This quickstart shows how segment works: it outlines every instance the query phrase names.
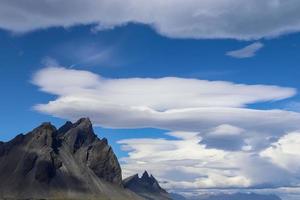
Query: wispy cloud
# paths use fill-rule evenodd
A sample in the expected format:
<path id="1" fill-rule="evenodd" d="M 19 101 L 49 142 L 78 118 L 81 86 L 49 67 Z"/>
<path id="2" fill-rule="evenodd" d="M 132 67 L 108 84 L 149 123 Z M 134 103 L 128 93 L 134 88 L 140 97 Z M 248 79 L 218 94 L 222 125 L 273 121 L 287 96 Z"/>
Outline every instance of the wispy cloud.
<path id="1" fill-rule="evenodd" d="M 118 45 L 117 41 L 112 44 L 107 45 L 100 41 L 92 41 L 88 39 L 78 39 L 75 43 L 74 40 L 67 41 L 56 46 L 50 51 L 49 55 L 59 59 L 61 62 L 66 63 L 72 68 L 75 68 L 79 66 L 89 67 L 93 66 L 110 67 L 118 66 L 121 61 L 117 53 L 118 49 Z M 56 66 L 49 63 L 45 63 L 46 66 Z"/>
<path id="2" fill-rule="evenodd" d="M 236 58 L 247 58 L 254 57 L 259 50 L 264 47 L 264 46 L 265 45 L 260 42 L 256 42 L 254 43 L 249 45 L 241 49 L 230 51 L 225 54 L 228 56 L 230 56 Z"/>

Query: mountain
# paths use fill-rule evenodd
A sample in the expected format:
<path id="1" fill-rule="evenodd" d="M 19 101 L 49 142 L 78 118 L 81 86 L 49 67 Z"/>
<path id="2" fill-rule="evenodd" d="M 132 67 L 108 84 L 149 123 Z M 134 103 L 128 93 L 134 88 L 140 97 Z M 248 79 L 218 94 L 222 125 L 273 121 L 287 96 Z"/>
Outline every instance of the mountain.
<path id="1" fill-rule="evenodd" d="M 143 199 L 122 186 L 122 178 L 121 169 L 117 159 L 112 149 L 105 138 L 99 139 L 94 133 L 91 122 L 88 118 L 83 118 L 74 123 L 68 122 L 58 129 L 49 123 L 44 123 L 25 135 L 21 134 L 17 136 L 9 142 L 0 142 L 0 199 L 83 199 L 138 200 Z"/>
<path id="2" fill-rule="evenodd" d="M 149 176 L 148 172 L 146 171 L 145 171 L 142 176 L 141 178 L 136 174 L 130 177 L 126 178 L 123 182 L 124 187 L 127 188 L 148 200 L 171 200 L 170 196 L 165 190 L 161 188 L 157 180 L 151 175 Z"/>
<path id="3" fill-rule="evenodd" d="M 94 132 L 91 122 L 88 118 L 82 118 L 75 123 L 67 122 L 58 129 L 49 123 L 44 123 L 27 134 L 21 134 L 17 136 L 9 142 L 0 142 L 0 199 L 29 199 L 61 199 L 84 200 L 88 199 L 99 200 L 175 200 L 184 200 L 184 197 L 176 194 L 169 194 L 161 187 L 156 179 L 145 171 L 141 178 L 137 174 L 122 181 L 122 172 L 118 161 L 112 149 L 108 144 L 107 138 L 99 139 Z M 234 194 L 222 194 L 207 196 L 201 196 L 185 199 L 194 200 L 281 200 L 275 195 L 262 195 L 251 193 L 247 194 L 239 193 Z"/>
<path id="4" fill-rule="evenodd" d="M 170 193 L 170 196 L 172 200 L 189 200 L 187 198 L 179 194 L 175 193 Z"/>

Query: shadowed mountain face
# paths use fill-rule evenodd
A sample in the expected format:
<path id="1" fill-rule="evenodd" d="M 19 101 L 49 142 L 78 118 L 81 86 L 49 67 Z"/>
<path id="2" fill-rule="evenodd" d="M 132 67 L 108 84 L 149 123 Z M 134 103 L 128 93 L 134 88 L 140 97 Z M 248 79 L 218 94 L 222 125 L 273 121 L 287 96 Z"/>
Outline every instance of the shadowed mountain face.
<path id="1" fill-rule="evenodd" d="M 121 169 L 117 159 L 112 149 L 108 144 L 106 139 L 99 139 L 94 133 L 90 120 L 86 118 L 82 118 L 75 123 L 67 122 L 65 125 L 58 129 L 49 123 L 45 123 L 25 135 L 22 134 L 17 136 L 12 140 L 6 143 L 0 142 L 0 198 L 13 198 L 23 199 L 28 198 L 39 199 L 37 198 L 50 199 L 56 198 L 71 199 L 123 199 L 141 199 L 136 195 L 129 191 L 124 189 L 122 185 L 122 180 Z"/>
<path id="2" fill-rule="evenodd" d="M 143 197 L 146 199 L 151 200 L 171 200 L 171 199 L 169 195 L 165 190 L 161 188 L 158 182 L 152 175 L 150 177 L 147 171 L 145 171 L 142 176 L 143 177 L 139 178 L 138 174 L 132 176 L 125 179 L 123 182 L 124 187 L 127 188 Z"/>

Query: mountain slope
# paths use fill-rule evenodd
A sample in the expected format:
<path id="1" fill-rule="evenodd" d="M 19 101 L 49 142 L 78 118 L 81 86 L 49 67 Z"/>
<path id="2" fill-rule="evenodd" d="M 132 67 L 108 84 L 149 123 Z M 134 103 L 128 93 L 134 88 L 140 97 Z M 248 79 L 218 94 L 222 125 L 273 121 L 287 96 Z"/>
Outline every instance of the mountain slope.
<path id="1" fill-rule="evenodd" d="M 145 171 L 142 176 L 143 177 L 139 178 L 138 174 L 136 174 L 130 177 L 126 178 L 123 182 L 124 187 L 129 189 L 146 199 L 149 200 L 171 200 L 170 196 L 169 195 L 165 190 L 161 188 L 158 182 L 152 175 L 150 177 L 147 171 Z"/>
<path id="2" fill-rule="evenodd" d="M 117 159 L 112 149 L 107 143 L 106 139 L 100 140 L 94 133 L 90 120 L 86 118 L 82 118 L 75 123 L 67 122 L 65 125 L 58 129 L 49 123 L 45 123 L 25 135 L 21 134 L 17 136 L 11 141 L 4 143 L 0 143 L 0 198 L 24 199 L 26 198 L 41 199 L 94 199 L 129 200 L 142 199 L 130 191 L 126 190 L 122 187 L 122 180 L 121 169 Z"/>

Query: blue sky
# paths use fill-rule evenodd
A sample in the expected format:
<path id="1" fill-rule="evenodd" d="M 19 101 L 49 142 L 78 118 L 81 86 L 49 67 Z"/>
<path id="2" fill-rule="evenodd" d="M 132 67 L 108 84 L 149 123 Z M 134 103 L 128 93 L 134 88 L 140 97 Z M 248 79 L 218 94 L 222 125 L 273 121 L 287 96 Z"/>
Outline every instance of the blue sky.
<path id="1" fill-rule="evenodd" d="M 4 95 L 1 106 L 3 123 L 0 129 L 0 138 L 5 141 L 20 133 L 28 131 L 43 121 L 50 121 L 59 126 L 65 121 L 42 114 L 32 109 L 35 104 L 52 100 L 53 96 L 39 91 L 31 82 L 31 78 L 36 71 L 44 67 L 45 62 L 52 60 L 70 68 L 88 70 L 112 78 L 149 77 L 154 78 L 168 76 L 173 76 L 187 78 L 196 78 L 208 80 L 220 80 L 248 84 L 270 84 L 291 87 L 299 89 L 300 85 L 298 79 L 299 74 L 298 65 L 300 58 L 299 34 L 292 34 L 273 39 L 266 39 L 258 40 L 265 45 L 256 55 L 250 58 L 240 59 L 227 56 L 226 52 L 242 48 L 253 43 L 252 41 L 220 40 L 173 39 L 161 36 L 148 26 L 135 24 L 130 24 L 123 27 L 93 33 L 90 26 L 83 26 L 68 28 L 54 28 L 21 34 L 15 34 L 2 30 L 0 40 L 1 45 L 0 54 L 2 62 L 1 73 L 1 79 L 3 83 L 0 87 Z M 155 132 L 162 133 L 158 130 L 104 130 L 100 129 L 101 134 L 113 142 L 125 137 L 159 137 Z M 251 107 L 266 108 L 281 108 L 290 109 L 290 102 L 298 102 L 300 97 L 296 96 L 283 101 L 262 103 L 251 105 Z M 90 62 L 84 59 L 107 50 L 113 49 L 108 57 L 104 59 L 100 58 Z M 123 151 L 118 151 L 118 155 L 123 155 Z"/>
<path id="2" fill-rule="evenodd" d="M 179 1 L 171 5 L 149 4 L 137 5 L 142 12 L 129 13 L 115 5 L 109 14 L 102 16 L 92 8 L 103 9 L 92 1 L 86 4 L 91 10 L 91 14 L 80 10 L 80 1 L 76 0 L 72 6 L 73 12 L 78 12 L 78 18 L 74 18 L 71 11 L 65 7 L 55 10 L 57 5 L 44 2 L 36 6 L 33 1 L 27 5 L 4 2 L 0 12 L 0 88 L 2 95 L 0 107 L 1 112 L 0 141 L 7 141 L 20 133 L 28 132 L 44 121 L 50 121 L 58 127 L 66 120 L 74 120 L 79 117 L 89 116 L 95 124 L 95 131 L 102 137 L 108 138 L 121 162 L 125 176 L 147 169 L 164 182 L 167 189 L 185 194 L 206 192 L 210 189 L 221 188 L 226 191 L 248 190 L 263 185 L 261 193 L 269 192 L 279 194 L 287 200 L 291 200 L 300 193 L 299 185 L 300 165 L 293 160 L 300 159 L 298 148 L 300 144 L 300 102 L 299 89 L 300 38 L 297 7 L 292 5 L 292 0 L 284 2 L 270 0 L 265 3 L 255 1 L 242 5 L 235 0 L 235 5 L 241 10 L 233 15 L 230 11 L 232 7 L 223 2 L 221 8 L 213 3 L 203 6 L 193 0 L 183 6 L 186 12 L 175 12 L 182 6 Z M 149 8 L 157 8 L 157 18 L 148 18 Z M 251 26 L 252 16 L 257 16 L 261 22 Z M 14 12 L 14 18 L 4 13 L 9 9 L 23 12 Z M 252 13 L 241 12 L 248 7 L 255 8 Z M 210 19 L 213 12 L 225 14 Z M 248 165 L 257 166 L 257 169 L 249 169 Z M 189 13 L 194 13 L 195 19 L 190 17 Z M 170 170 L 167 166 L 177 166 Z M 32 22 L 38 16 L 40 20 Z M 264 16 L 266 12 L 272 17 Z M 200 11 L 193 8 L 201 7 Z M 284 16 L 277 19 L 277 15 Z M 224 180 L 221 184 L 218 180 Z"/>
<path id="3" fill-rule="evenodd" d="M 2 30 L 0 40 L 1 45 L 0 54 L 2 62 L 1 73 L 1 90 L 4 94 L 1 105 L 3 123 L 0 129 L 2 140 L 10 139 L 16 134 L 29 130 L 42 121 L 52 121 L 61 125 L 61 120 L 49 117 L 32 110 L 34 104 L 51 100 L 53 96 L 40 92 L 30 81 L 34 72 L 43 67 L 44 62 L 49 59 L 55 60 L 64 66 L 91 71 L 112 78 L 141 77 L 157 77 L 172 76 L 188 78 L 197 78 L 209 80 L 222 80 L 248 84 L 272 84 L 300 89 L 300 84 L 298 80 L 299 72 L 298 67 L 300 60 L 299 52 L 300 48 L 299 43 L 300 39 L 299 34 L 292 34 L 273 39 L 260 40 L 265 46 L 253 58 L 237 59 L 225 55 L 227 51 L 238 49 L 253 43 L 251 41 L 219 40 L 173 39 L 160 36 L 147 26 L 131 24 L 127 26 L 101 32 L 93 33 L 90 26 L 83 26 L 66 29 L 62 28 L 53 28 L 18 35 Z M 89 57 L 106 50 L 108 48 L 113 48 L 110 57 L 103 61 L 100 59 L 90 63 L 84 63 L 85 55 L 77 55 L 77 51 L 84 51 Z M 286 107 L 289 102 L 298 101 L 300 97 L 296 96 L 285 101 L 263 104 L 253 105 L 259 107 L 269 107 L 273 108 Z M 89 52 L 83 49 L 90 47 L 94 49 Z M 17 127 L 12 125 L 18 123 Z"/>

